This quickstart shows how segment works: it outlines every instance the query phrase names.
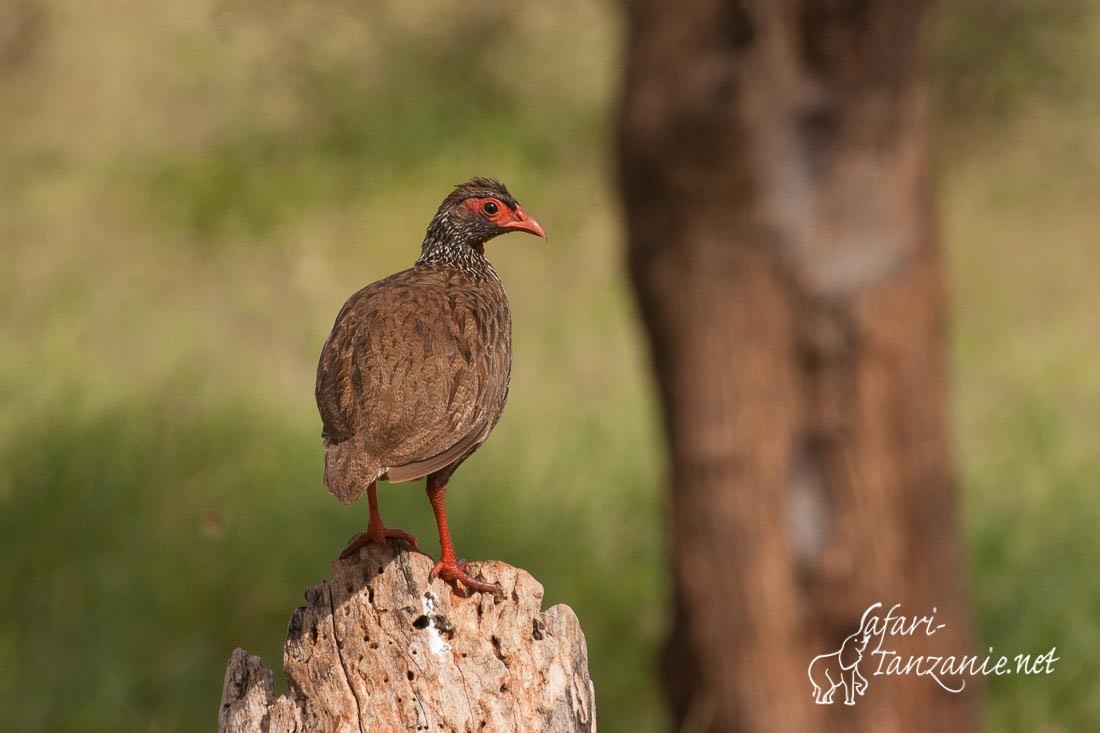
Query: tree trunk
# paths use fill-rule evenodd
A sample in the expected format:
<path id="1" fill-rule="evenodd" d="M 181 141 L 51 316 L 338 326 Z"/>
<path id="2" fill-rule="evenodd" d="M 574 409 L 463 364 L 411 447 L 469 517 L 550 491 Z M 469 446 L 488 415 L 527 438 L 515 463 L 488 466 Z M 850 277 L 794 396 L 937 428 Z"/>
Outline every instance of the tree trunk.
<path id="1" fill-rule="evenodd" d="M 498 562 L 479 563 L 480 575 L 504 588 L 504 599 L 478 593 L 469 598 L 457 598 L 441 580 L 427 581 L 433 563 L 425 556 L 370 544 L 356 558 L 332 563 L 333 582 L 316 585 L 306 592 L 307 606 L 296 610 L 290 621 L 284 654 L 284 665 L 291 693 L 274 699 L 272 672 L 261 667 L 260 660 L 241 649 L 234 651 L 228 666 L 219 718 L 219 733 L 280 733 L 364 731 L 445 731 L 449 732 L 540 731 L 559 733 L 596 732 L 594 691 L 587 667 L 587 646 L 576 616 L 569 607 L 561 604 L 540 612 L 543 589 L 528 573 Z"/>
<path id="2" fill-rule="evenodd" d="M 901 603 L 904 615 L 932 614 L 945 626 L 935 637 L 891 640 L 901 654 L 972 654 L 945 403 L 943 274 L 932 209 L 922 75 L 926 3 L 910 0 L 820 1 L 633 0 L 619 133 L 621 185 L 628 227 L 630 270 L 652 349 L 668 437 L 675 617 L 662 666 L 678 729 L 697 731 L 970 731 L 978 728 L 978 688 L 969 678 L 963 694 L 949 694 L 927 677 L 871 677 L 877 660 L 863 665 L 871 690 L 854 707 L 815 705 L 806 669 L 813 656 L 838 649 L 872 602 Z"/>

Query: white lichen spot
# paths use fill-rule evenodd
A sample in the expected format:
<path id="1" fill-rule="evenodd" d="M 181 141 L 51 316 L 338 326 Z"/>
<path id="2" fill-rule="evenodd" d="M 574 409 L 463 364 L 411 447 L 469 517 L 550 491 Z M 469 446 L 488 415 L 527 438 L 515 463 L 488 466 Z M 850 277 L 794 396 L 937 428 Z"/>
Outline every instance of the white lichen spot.
<path id="1" fill-rule="evenodd" d="M 422 599 L 422 606 L 423 614 L 430 620 L 425 630 L 428 636 L 428 644 L 429 650 L 432 654 L 437 656 L 447 652 L 451 652 L 452 648 L 442 637 L 434 622 L 435 620 L 435 598 L 430 592 L 426 592 Z"/>

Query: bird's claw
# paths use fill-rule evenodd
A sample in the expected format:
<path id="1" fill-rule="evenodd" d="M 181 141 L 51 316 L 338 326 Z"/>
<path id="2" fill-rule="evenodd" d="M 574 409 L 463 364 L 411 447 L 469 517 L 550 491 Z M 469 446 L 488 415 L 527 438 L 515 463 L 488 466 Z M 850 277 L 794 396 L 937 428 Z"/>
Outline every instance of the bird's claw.
<path id="1" fill-rule="evenodd" d="M 466 572 L 467 561 L 463 560 L 456 562 L 446 563 L 442 561 L 436 563 L 429 576 L 432 579 L 439 577 L 457 590 L 457 583 L 461 583 L 467 590 L 491 593 L 498 597 L 503 597 L 503 590 L 498 584 L 476 580 Z"/>
<path id="2" fill-rule="evenodd" d="M 419 551 L 419 545 L 416 537 L 402 530 L 394 529 L 384 529 L 383 533 L 384 539 L 396 539 L 401 540 L 409 544 L 413 550 Z"/>
<path id="3" fill-rule="evenodd" d="M 389 539 L 396 539 L 408 543 L 414 551 L 420 552 L 417 537 L 398 529 L 389 529 L 382 527 L 381 529 L 371 528 L 351 538 L 339 556 L 340 559 L 346 559 L 357 553 L 359 549 L 369 544 L 384 544 Z"/>

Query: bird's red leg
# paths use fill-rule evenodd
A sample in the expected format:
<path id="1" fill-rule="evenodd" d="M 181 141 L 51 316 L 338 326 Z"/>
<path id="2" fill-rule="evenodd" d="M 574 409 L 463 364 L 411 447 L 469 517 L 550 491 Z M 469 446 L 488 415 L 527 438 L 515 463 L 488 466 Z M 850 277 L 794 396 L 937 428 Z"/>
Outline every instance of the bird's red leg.
<path id="1" fill-rule="evenodd" d="M 384 544 L 387 538 L 392 538 L 407 541 L 415 549 L 419 549 L 417 538 L 401 530 L 384 528 L 379 511 L 376 490 L 376 482 L 372 482 L 368 488 L 368 499 L 370 511 L 370 517 L 367 531 L 359 534 L 352 538 L 338 557 L 345 559 L 353 555 L 361 548 L 369 543 Z"/>
<path id="2" fill-rule="evenodd" d="M 476 580 L 465 572 L 466 561 L 457 561 L 446 518 L 445 505 L 446 484 L 429 477 L 427 481 L 426 490 L 436 518 L 441 548 L 441 557 L 431 572 L 430 577 L 439 577 L 453 586 L 457 582 L 472 590 L 498 594 L 502 594 L 502 589 L 495 584 Z"/>

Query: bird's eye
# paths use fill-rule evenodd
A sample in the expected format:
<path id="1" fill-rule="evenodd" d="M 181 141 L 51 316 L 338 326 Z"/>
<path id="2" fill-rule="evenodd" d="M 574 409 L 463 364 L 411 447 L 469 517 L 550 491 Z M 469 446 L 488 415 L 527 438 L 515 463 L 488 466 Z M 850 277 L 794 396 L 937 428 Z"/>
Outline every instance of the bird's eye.
<path id="1" fill-rule="evenodd" d="M 482 207 L 483 210 L 487 215 L 492 216 L 496 215 L 499 211 L 499 206 L 495 201 L 491 201 L 491 200 L 484 203 Z"/>

